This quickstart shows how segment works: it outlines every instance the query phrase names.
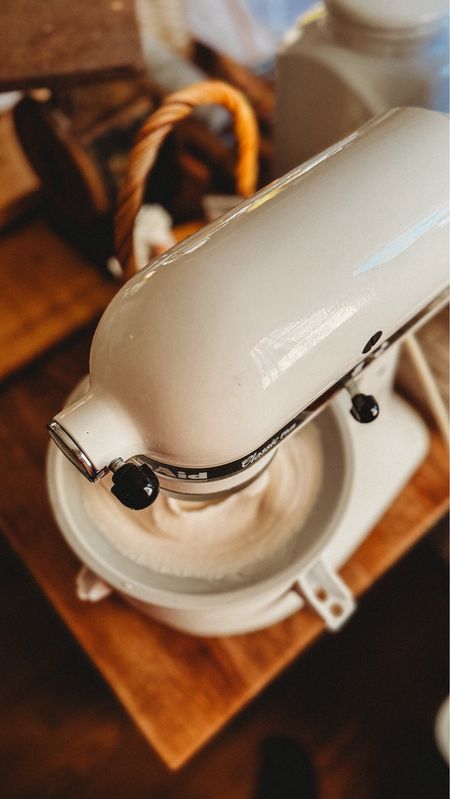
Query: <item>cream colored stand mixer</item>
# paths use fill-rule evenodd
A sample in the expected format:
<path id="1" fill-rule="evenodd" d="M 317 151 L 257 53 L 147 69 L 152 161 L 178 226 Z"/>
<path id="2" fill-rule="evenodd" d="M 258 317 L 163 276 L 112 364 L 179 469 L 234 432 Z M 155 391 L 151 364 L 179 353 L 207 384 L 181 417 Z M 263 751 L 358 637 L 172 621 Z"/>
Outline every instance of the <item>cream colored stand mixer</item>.
<path id="1" fill-rule="evenodd" d="M 309 603 L 332 630 L 338 629 L 354 610 L 354 598 L 337 573 L 427 454 L 428 431 L 416 412 L 392 390 L 401 341 L 447 302 L 448 266 L 448 118 L 436 112 L 401 108 L 381 116 L 320 155 L 276 181 L 143 269 L 120 290 L 102 317 L 91 345 L 90 374 L 48 426 L 52 439 L 48 462 L 48 485 L 53 510 L 64 537 L 85 565 L 77 586 L 81 597 L 96 600 L 113 588 L 139 609 L 177 628 L 197 634 L 218 635 L 246 632 L 275 623 Z"/>

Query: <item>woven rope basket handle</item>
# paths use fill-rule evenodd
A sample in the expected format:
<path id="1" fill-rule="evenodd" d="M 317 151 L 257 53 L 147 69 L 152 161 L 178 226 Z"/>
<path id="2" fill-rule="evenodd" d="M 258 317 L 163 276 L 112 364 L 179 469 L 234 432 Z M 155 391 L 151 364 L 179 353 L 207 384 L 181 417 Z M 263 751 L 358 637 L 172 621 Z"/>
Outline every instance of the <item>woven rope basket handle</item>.
<path id="1" fill-rule="evenodd" d="M 161 106 L 141 127 L 129 156 L 123 180 L 118 196 L 115 220 L 115 241 L 116 253 L 126 280 L 137 271 L 133 246 L 133 233 L 135 220 L 141 206 L 147 177 L 154 163 L 161 144 L 176 123 L 191 114 L 195 107 L 204 104 L 219 104 L 225 106 L 233 116 L 238 149 L 238 157 L 235 171 L 237 192 L 245 197 L 251 196 L 256 189 L 257 175 L 258 131 L 254 113 L 243 94 L 222 81 L 207 81 L 191 85 L 167 97 Z"/>

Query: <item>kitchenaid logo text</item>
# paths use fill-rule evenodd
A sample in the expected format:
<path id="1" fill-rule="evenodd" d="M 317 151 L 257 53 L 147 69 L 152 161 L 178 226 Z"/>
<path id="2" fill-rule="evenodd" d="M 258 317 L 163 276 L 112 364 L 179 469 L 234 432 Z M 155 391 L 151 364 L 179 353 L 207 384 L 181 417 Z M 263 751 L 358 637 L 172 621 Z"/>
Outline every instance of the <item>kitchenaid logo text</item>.
<path id="1" fill-rule="evenodd" d="M 153 469 L 159 474 L 164 475 L 168 477 L 174 477 L 178 479 L 203 480 L 208 480 L 208 472 L 204 471 L 196 472 L 192 471 L 188 473 L 184 470 L 179 470 L 168 466 L 158 465 L 153 465 Z"/>
<path id="2" fill-rule="evenodd" d="M 179 468 L 158 462 L 148 458 L 146 460 L 156 473 L 160 475 L 181 480 L 208 481 L 215 480 L 231 476 L 252 465 L 271 451 L 291 433 L 299 426 L 299 418 L 291 422 L 258 450 L 249 455 L 242 460 L 238 460 L 233 462 L 210 468 L 198 470 L 194 468 L 183 467 Z"/>
<path id="3" fill-rule="evenodd" d="M 297 425 L 296 422 L 292 422 L 288 427 L 281 431 L 281 433 L 275 436 L 272 440 L 259 450 L 256 451 L 244 459 L 241 463 L 241 467 L 245 468 L 253 464 L 275 447 L 287 436 L 294 431 Z"/>

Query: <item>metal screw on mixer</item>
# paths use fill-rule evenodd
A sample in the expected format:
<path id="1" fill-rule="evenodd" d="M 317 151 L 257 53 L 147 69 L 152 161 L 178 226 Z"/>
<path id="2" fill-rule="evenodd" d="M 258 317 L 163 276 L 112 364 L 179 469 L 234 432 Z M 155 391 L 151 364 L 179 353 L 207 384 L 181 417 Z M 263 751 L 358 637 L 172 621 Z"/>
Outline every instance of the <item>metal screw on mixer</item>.
<path id="1" fill-rule="evenodd" d="M 147 464 L 133 462 L 133 458 L 125 462 L 120 458 L 116 458 L 109 464 L 109 468 L 113 473 L 112 481 L 113 481 L 112 493 L 123 505 L 131 509 L 140 510 L 147 508 L 155 501 L 159 493 L 159 482 L 155 474 Z"/>

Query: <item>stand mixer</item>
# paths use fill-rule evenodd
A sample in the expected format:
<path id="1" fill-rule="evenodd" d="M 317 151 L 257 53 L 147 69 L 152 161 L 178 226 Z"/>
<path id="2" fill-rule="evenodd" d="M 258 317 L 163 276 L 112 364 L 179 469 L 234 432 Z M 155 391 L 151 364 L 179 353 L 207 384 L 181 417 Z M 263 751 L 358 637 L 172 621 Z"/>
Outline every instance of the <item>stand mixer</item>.
<path id="1" fill-rule="evenodd" d="M 113 588 L 142 611 L 184 631 L 209 635 L 240 633 L 268 626 L 310 603 L 332 631 L 338 629 L 355 609 L 354 598 L 337 573 L 424 458 L 429 444 L 426 427 L 413 409 L 392 390 L 401 341 L 447 302 L 448 264 L 448 119 L 439 113 L 415 109 L 396 109 L 374 120 L 338 144 L 273 183 L 156 260 L 125 284 L 105 311 L 92 342 L 89 377 L 77 387 L 66 408 L 48 425 L 52 440 L 48 462 L 48 487 L 55 516 L 66 540 L 85 565 L 78 593 L 93 600 Z"/>

